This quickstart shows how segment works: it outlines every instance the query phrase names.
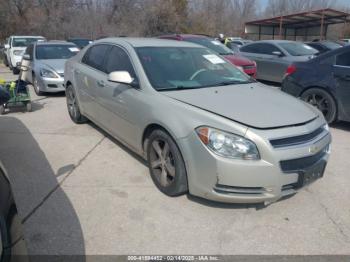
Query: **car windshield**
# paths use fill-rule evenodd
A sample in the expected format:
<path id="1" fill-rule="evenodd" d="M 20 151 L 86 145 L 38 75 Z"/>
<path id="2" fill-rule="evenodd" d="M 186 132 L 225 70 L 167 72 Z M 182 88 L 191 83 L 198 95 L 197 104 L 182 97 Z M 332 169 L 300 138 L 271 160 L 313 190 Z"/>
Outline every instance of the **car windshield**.
<path id="1" fill-rule="evenodd" d="M 221 55 L 228 55 L 233 54 L 232 50 L 231 50 L 220 42 L 214 39 L 201 37 L 194 37 L 190 38 L 186 38 L 185 41 L 186 41 L 198 44 L 204 46 Z"/>
<path id="2" fill-rule="evenodd" d="M 289 42 L 287 43 L 279 43 L 279 45 L 287 51 L 290 55 L 295 56 L 301 56 L 314 55 L 318 53 L 319 52 L 315 49 L 305 44 L 297 42 Z"/>
<path id="3" fill-rule="evenodd" d="M 332 49 L 336 49 L 342 47 L 341 45 L 335 42 L 322 42 L 322 44 L 328 48 L 334 50 Z"/>
<path id="4" fill-rule="evenodd" d="M 79 48 L 78 48 L 74 45 L 40 45 L 36 47 L 36 59 L 40 60 L 57 59 L 68 59 L 72 57 L 78 53 L 79 52 Z"/>
<path id="5" fill-rule="evenodd" d="M 159 91 L 186 89 L 193 89 L 207 87 L 220 86 L 234 84 L 244 84 L 254 82 L 250 77 L 222 58 L 208 49 L 204 48 L 182 47 L 141 47 L 136 49 L 140 60 L 149 79 L 153 87 Z"/>
<path id="6" fill-rule="evenodd" d="M 26 47 L 30 44 L 38 41 L 39 40 L 45 40 L 42 38 L 35 38 L 31 37 L 33 38 L 13 38 L 12 42 L 12 46 L 15 47 Z"/>

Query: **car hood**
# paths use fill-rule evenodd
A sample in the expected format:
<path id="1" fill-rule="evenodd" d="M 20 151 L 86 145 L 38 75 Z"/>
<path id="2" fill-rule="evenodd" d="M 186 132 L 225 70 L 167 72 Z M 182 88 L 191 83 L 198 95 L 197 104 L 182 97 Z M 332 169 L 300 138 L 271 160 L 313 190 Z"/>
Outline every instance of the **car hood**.
<path id="1" fill-rule="evenodd" d="M 254 64 L 253 61 L 250 60 L 240 55 L 236 54 L 232 55 L 225 55 L 224 57 L 228 60 L 233 64 L 237 66 L 253 65 Z"/>
<path id="2" fill-rule="evenodd" d="M 52 59 L 48 60 L 41 60 L 40 63 L 45 66 L 49 67 L 49 68 L 54 70 L 56 72 L 60 74 L 63 74 L 64 72 L 65 62 L 68 60 L 64 59 Z"/>
<path id="3" fill-rule="evenodd" d="M 254 83 L 250 84 L 232 85 L 218 87 L 195 89 L 162 92 L 164 95 L 193 106 L 232 120 L 253 128 L 264 129 L 276 128 L 301 124 L 308 122 L 314 119 L 318 116 L 315 112 L 301 101 L 279 90 L 264 85 L 259 83 Z"/>

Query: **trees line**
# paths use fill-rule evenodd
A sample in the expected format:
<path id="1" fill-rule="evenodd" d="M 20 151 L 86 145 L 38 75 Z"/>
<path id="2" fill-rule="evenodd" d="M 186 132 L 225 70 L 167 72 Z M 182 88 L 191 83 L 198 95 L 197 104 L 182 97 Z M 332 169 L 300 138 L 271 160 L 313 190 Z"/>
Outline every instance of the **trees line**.
<path id="1" fill-rule="evenodd" d="M 232 36 L 238 36 L 243 34 L 245 21 L 266 17 L 276 16 L 327 7 L 337 7 L 337 0 L 269 0 L 266 6 L 262 5 L 260 0 L 0 0 L 0 40 L 12 34 L 42 35 L 50 39 L 65 39 L 69 37 L 87 37 L 93 39 L 105 36 L 116 36 L 120 35 L 135 36 L 152 36 L 167 33 L 181 32 L 186 33 L 198 33 L 210 35 L 216 35 L 223 33 Z"/>

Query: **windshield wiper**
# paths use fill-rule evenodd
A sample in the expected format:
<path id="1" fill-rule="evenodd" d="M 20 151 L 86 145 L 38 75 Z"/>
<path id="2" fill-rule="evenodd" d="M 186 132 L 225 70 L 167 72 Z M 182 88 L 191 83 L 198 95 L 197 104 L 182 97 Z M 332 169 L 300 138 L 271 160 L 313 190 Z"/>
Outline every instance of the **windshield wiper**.
<path id="1" fill-rule="evenodd" d="M 226 55 L 233 55 L 235 53 L 219 53 L 219 55 L 225 56 Z"/>
<path id="2" fill-rule="evenodd" d="M 157 89 L 157 91 L 173 91 L 180 90 L 195 89 L 200 88 L 200 85 L 199 87 L 197 86 L 190 87 L 182 86 L 174 86 L 176 87 L 164 88 Z"/>

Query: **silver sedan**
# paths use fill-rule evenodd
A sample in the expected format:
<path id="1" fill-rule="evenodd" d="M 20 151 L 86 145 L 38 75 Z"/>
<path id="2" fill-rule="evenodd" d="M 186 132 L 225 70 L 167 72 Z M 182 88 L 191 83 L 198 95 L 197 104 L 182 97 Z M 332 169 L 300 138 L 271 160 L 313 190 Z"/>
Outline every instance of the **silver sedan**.
<path id="1" fill-rule="evenodd" d="M 48 42 L 37 42 L 28 46 L 23 56 L 22 65 L 29 69 L 22 73 L 22 78 L 23 80 L 33 84 L 35 93 L 40 96 L 44 93 L 53 93 L 65 91 L 63 84 L 64 80 L 64 67 L 67 60 L 79 52 L 79 48 L 74 44 L 62 41 L 52 41 Z"/>
<path id="2" fill-rule="evenodd" d="M 314 57 L 318 52 L 317 50 L 303 43 L 299 42 L 283 40 L 267 40 L 263 41 L 258 41 L 242 46 L 240 49 L 241 54 L 257 63 L 257 79 L 281 83 L 288 68 L 293 62 L 297 62 L 306 61 Z"/>
<path id="3" fill-rule="evenodd" d="M 279 91 L 258 83 L 221 57 L 204 47 L 192 43 L 155 39 L 119 38 L 110 38 L 97 41 L 74 57 L 66 62 L 65 81 L 68 111 L 72 120 L 77 123 L 84 123 L 89 119 L 148 161 L 151 176 L 156 186 L 166 195 L 175 196 L 188 192 L 194 195 L 217 201 L 252 203 L 270 203 L 290 194 L 322 177 L 328 160 L 331 137 L 322 113 L 301 101 Z"/>

